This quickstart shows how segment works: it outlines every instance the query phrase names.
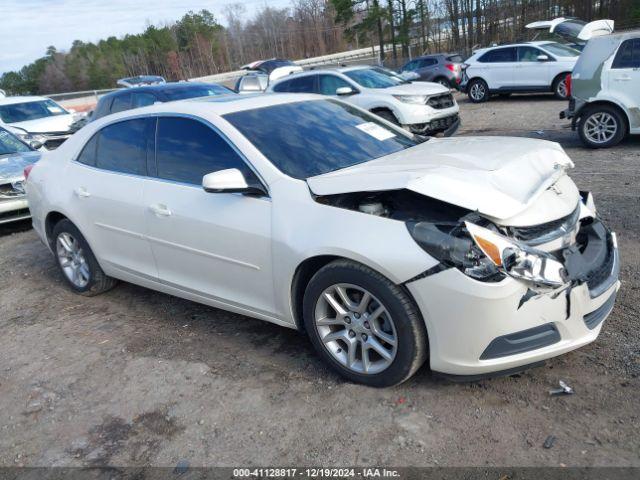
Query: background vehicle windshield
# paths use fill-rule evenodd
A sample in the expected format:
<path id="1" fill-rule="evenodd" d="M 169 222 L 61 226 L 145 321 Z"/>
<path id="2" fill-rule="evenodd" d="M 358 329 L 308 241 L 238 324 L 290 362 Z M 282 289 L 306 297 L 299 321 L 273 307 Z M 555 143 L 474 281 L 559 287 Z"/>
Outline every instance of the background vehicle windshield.
<path id="1" fill-rule="evenodd" d="M 373 116 L 348 105 L 332 100 L 314 100 L 277 105 L 227 114 L 223 117 L 238 130 L 280 170 L 291 177 L 303 179 L 365 162 L 414 146 L 417 142 L 397 131 L 390 128 Z"/>
<path id="2" fill-rule="evenodd" d="M 27 152 L 31 151 L 31 149 L 12 134 L 6 130 L 0 127 L 0 155 Z"/>
<path id="3" fill-rule="evenodd" d="M 360 69 L 344 72 L 344 74 L 360 85 L 367 88 L 386 88 L 398 85 L 398 82 L 388 76 L 371 69 Z"/>
<path id="4" fill-rule="evenodd" d="M 48 117 L 68 114 L 68 112 L 51 100 L 47 100 L 10 104 L 0 105 L 0 118 L 7 124 L 38 119 Z"/>
<path id="5" fill-rule="evenodd" d="M 542 45 L 542 48 L 557 56 L 566 57 L 574 57 L 580 55 L 580 51 L 559 43 L 551 43 L 549 44 Z"/>
<path id="6" fill-rule="evenodd" d="M 211 86 L 176 88 L 167 89 L 164 93 L 168 99 L 172 101 L 184 99 L 220 95 L 234 93 L 229 89 L 225 87 L 217 85 L 209 85 Z"/>

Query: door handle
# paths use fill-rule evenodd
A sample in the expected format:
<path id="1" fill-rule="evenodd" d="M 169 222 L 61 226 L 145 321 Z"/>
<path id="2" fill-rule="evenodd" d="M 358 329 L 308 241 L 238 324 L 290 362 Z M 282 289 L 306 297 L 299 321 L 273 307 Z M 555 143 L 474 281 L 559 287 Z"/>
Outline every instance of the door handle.
<path id="1" fill-rule="evenodd" d="M 158 216 L 167 217 L 171 215 L 172 214 L 170 210 L 164 205 L 160 204 L 150 205 L 150 210 L 156 215 Z"/>
<path id="2" fill-rule="evenodd" d="M 91 194 L 83 187 L 79 187 L 74 190 L 75 195 L 79 198 L 85 198 L 90 197 Z"/>
<path id="3" fill-rule="evenodd" d="M 631 79 L 631 77 L 629 76 L 620 76 L 618 77 L 614 77 L 614 80 L 619 81 L 630 81 Z"/>

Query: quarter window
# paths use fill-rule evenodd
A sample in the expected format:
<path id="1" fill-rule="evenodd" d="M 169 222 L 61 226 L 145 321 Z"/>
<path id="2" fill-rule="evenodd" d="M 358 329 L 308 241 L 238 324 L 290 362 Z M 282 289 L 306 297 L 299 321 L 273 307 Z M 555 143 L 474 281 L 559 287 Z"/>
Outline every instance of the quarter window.
<path id="1" fill-rule="evenodd" d="M 612 65 L 613 70 L 614 69 L 640 68 L 640 38 L 636 39 L 625 40 L 620 47 Z"/>
<path id="2" fill-rule="evenodd" d="M 95 134 L 86 144 L 77 158 L 77 161 L 83 164 L 91 166 L 96 166 L 96 150 L 98 134 Z"/>
<path id="3" fill-rule="evenodd" d="M 507 48 L 498 48 L 487 52 L 478 59 L 479 62 L 486 63 L 495 63 L 516 62 L 516 47 L 509 47 Z"/>
<path id="4" fill-rule="evenodd" d="M 157 174 L 158 178 L 189 184 L 201 185 L 203 176 L 209 173 L 230 168 L 236 168 L 241 170 L 248 181 L 255 177 L 239 154 L 216 132 L 205 124 L 188 118 L 166 117 L 159 117 L 158 122 L 156 149 Z"/>
<path id="5" fill-rule="evenodd" d="M 139 118 L 116 123 L 103 128 L 99 133 L 96 154 L 96 167 L 103 169 L 123 173 L 141 175 L 146 175 L 146 164 L 147 144 L 153 130 L 154 119 L 148 118 Z"/>

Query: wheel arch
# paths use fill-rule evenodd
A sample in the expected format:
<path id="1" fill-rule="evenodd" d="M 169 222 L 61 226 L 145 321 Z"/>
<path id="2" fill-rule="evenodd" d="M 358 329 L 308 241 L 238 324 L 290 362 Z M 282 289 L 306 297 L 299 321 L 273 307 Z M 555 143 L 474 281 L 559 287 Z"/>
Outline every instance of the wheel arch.
<path id="1" fill-rule="evenodd" d="M 626 124 L 625 125 L 625 134 L 629 134 L 630 130 L 631 119 L 629 113 L 619 104 L 615 101 L 608 99 L 603 99 L 592 102 L 587 103 L 580 111 L 578 118 L 582 117 L 587 112 L 595 107 L 604 106 L 613 108 L 618 111 L 621 115 Z"/>
<path id="2" fill-rule="evenodd" d="M 45 218 L 45 230 L 46 240 L 51 248 L 53 244 L 53 238 L 52 238 L 54 226 L 62 220 L 67 219 L 73 223 L 71 219 L 66 215 L 57 210 L 53 210 L 48 212 Z"/>

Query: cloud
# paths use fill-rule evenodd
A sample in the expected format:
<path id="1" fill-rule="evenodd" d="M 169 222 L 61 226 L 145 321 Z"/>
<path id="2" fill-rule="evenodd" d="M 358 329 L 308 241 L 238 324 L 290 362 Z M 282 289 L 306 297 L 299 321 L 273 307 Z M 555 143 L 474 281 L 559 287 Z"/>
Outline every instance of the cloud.
<path id="1" fill-rule="evenodd" d="M 2 50 L 0 57 L 0 72 L 18 69 L 44 55 L 47 47 L 52 44 L 60 51 L 68 50 L 74 40 L 90 41 L 94 42 L 112 36 L 140 33 L 150 24 L 159 25 L 176 21 L 190 10 L 197 11 L 208 8 L 221 22 L 223 6 L 236 0 L 154 0 L 0 0 L 2 4 L 2 28 L 0 28 L 0 43 Z M 265 0 L 251 0 L 239 2 L 254 8 L 266 3 Z M 281 0 L 270 4 L 287 5 L 289 0 Z"/>

